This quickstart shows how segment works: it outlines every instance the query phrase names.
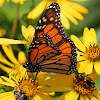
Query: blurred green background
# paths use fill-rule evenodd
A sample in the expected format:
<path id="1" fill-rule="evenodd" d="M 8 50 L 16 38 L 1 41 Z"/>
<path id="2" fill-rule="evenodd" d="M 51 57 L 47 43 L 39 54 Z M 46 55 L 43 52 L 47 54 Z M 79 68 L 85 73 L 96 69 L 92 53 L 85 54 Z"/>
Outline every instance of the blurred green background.
<path id="1" fill-rule="evenodd" d="M 72 27 L 68 30 L 65 29 L 66 33 L 67 36 L 71 36 L 69 35 L 73 34 L 80 38 L 82 37 L 84 28 L 87 27 L 90 29 L 91 28 L 95 28 L 97 36 L 98 43 L 100 43 L 100 0 L 90 0 L 81 2 L 77 1 L 77 3 L 87 8 L 88 10 L 88 14 L 82 15 L 84 16 L 84 20 L 83 21 L 79 21 L 78 19 L 79 24 L 77 26 L 75 25 L 71 22 L 70 21 L 71 26 Z M 20 10 L 18 18 L 18 23 L 17 28 L 16 30 L 14 39 L 22 40 L 23 38 L 21 31 L 21 25 L 25 25 L 27 27 L 29 25 L 33 25 L 34 27 L 35 28 L 40 17 L 39 17 L 35 20 L 28 20 L 26 17 L 29 12 L 36 6 L 38 5 L 41 0 L 28 0 L 26 1 L 25 1 L 23 5 L 20 6 Z M 19 4 L 17 4 L 10 2 L 9 3 L 5 1 L 5 2 L 1 8 L 0 6 L 0 28 L 6 29 L 7 30 L 7 34 L 4 36 L 2 37 L 6 38 L 10 38 L 11 33 L 12 29 L 13 22 L 15 18 L 18 5 Z M 27 56 L 27 52 L 25 47 L 23 46 L 25 45 L 14 45 L 12 46 L 16 57 L 17 57 L 17 55 L 18 51 L 22 50 L 22 51 L 26 52 L 26 56 Z M 100 91 L 100 85 L 99 87 L 100 79 L 97 79 L 98 83 L 96 85 L 99 89 Z M 0 75 L 4 75 L 5 73 L 0 70 Z M 0 49 L 2 52 L 1 46 Z"/>

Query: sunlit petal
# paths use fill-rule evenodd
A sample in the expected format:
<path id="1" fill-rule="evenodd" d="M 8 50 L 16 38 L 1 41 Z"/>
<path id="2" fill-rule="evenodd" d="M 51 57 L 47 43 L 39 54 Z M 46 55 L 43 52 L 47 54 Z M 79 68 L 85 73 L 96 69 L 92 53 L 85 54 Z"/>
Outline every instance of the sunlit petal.
<path id="1" fill-rule="evenodd" d="M 13 44 L 27 44 L 27 42 L 23 40 L 17 40 L 4 38 L 0 38 L 0 45 L 4 45 Z"/>
<path id="2" fill-rule="evenodd" d="M 85 72 L 87 74 L 91 74 L 92 72 L 93 66 L 93 62 L 91 62 L 88 60 L 84 61 L 83 61 L 78 64 L 80 64 L 79 71 L 78 69 L 79 73 L 81 73 Z"/>
<path id="3" fill-rule="evenodd" d="M 23 51 L 19 51 L 18 54 L 18 61 L 22 64 L 24 64 L 27 60 L 27 59 L 24 52 Z"/>
<path id="4" fill-rule="evenodd" d="M 71 35 L 71 39 L 73 40 L 75 44 L 78 49 L 84 52 L 86 51 L 86 48 L 85 47 L 82 43 L 75 35 Z"/>
<path id="5" fill-rule="evenodd" d="M 76 3 L 68 1 L 66 1 L 68 5 L 69 6 L 73 8 L 75 10 L 81 13 L 86 14 L 88 13 L 88 9 L 87 9 L 84 7 Z M 73 1 L 88 1 L 86 0 L 70 0 Z"/>
<path id="6" fill-rule="evenodd" d="M 68 20 L 63 14 L 62 12 L 60 16 L 61 16 L 61 21 L 63 25 L 66 29 L 70 29 L 70 24 Z"/>
<path id="7" fill-rule="evenodd" d="M 0 62 L 1 62 L 11 67 L 14 67 L 14 64 L 13 64 L 6 59 L 2 54 L 0 51 Z"/>
<path id="8" fill-rule="evenodd" d="M 35 31 L 34 27 L 31 25 L 27 26 L 29 27 L 27 29 L 23 24 L 22 26 L 22 33 L 25 38 L 29 41 L 30 39 L 34 39 L 33 38 Z"/>
<path id="9" fill-rule="evenodd" d="M 92 27 L 90 30 L 86 27 L 84 28 L 83 37 L 83 42 L 86 47 L 89 48 L 90 44 L 92 47 L 95 43 L 96 46 L 97 43 L 96 34 L 94 29 Z M 88 37 L 89 37 L 89 38 L 88 39 Z"/>
<path id="10" fill-rule="evenodd" d="M 63 7 L 61 6 L 63 9 L 62 9 L 64 14 L 65 14 L 64 11 L 66 12 L 66 17 L 68 13 L 72 16 L 73 16 L 80 20 L 83 20 L 83 16 L 78 12 L 74 9 L 73 9 L 71 5 L 71 8 L 68 4 L 69 1 L 63 0 L 59 3 L 60 5 L 62 1 Z M 67 6 L 66 7 L 66 5 L 67 5 Z M 64 10 L 65 9 L 67 10 Z"/>
<path id="11" fill-rule="evenodd" d="M 1 64 L 0 65 L 0 69 L 1 69 L 7 73 L 9 74 L 13 69 L 5 66 Z"/>
<path id="12" fill-rule="evenodd" d="M 94 63 L 94 68 L 96 72 L 100 75 L 100 61 Z"/>
<path id="13" fill-rule="evenodd" d="M 84 56 L 79 56 L 78 58 L 77 56 L 77 61 L 81 61 L 86 60 L 88 59 Z"/>
<path id="14" fill-rule="evenodd" d="M 15 84 L 15 82 L 8 78 L 4 76 L 0 76 L 3 80 L 7 81 L 8 83 Z"/>
<path id="15" fill-rule="evenodd" d="M 79 95 L 77 92 L 73 91 L 70 91 L 66 93 L 58 98 L 57 100 L 77 100 L 77 99 Z"/>
<path id="16" fill-rule="evenodd" d="M 40 2 L 28 15 L 27 18 L 35 20 L 34 19 L 36 18 L 42 13 L 45 8 L 47 2 L 45 1 L 47 0 L 44 0 Z"/>
<path id="17" fill-rule="evenodd" d="M 37 96 L 38 94 L 41 99 L 37 99 L 35 100 L 41 100 L 42 99 L 43 100 L 55 100 L 53 98 L 48 95 L 41 93 L 43 92 L 39 92 L 38 91 Z"/>
<path id="18" fill-rule="evenodd" d="M 13 91 L 10 92 L 0 93 L 0 100 L 16 100 L 14 95 Z"/>
<path id="19" fill-rule="evenodd" d="M 2 45 L 2 47 L 7 56 L 14 64 L 18 64 L 19 63 L 17 59 L 16 59 L 12 49 L 10 45 L 5 46 L 7 45 Z"/>

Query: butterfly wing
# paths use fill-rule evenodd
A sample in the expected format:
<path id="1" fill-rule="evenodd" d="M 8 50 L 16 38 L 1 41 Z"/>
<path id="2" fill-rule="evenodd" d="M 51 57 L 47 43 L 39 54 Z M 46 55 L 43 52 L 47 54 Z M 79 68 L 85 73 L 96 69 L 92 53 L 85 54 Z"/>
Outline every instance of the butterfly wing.
<path id="1" fill-rule="evenodd" d="M 75 71 L 76 67 L 76 47 L 74 43 L 69 37 L 65 36 L 65 32 L 60 21 L 60 8 L 58 4 L 56 3 L 52 3 L 46 10 L 40 19 L 36 28 L 35 34 L 35 38 L 34 36 L 33 41 L 30 46 L 29 51 L 29 56 L 28 63 L 25 64 L 24 67 L 28 67 L 28 69 L 32 71 L 32 72 L 40 70 L 45 71 L 49 71 L 53 72 L 64 73 L 69 74 Z M 59 55 L 63 56 L 61 57 L 55 61 L 53 57 L 58 57 Z M 45 65 L 45 63 L 48 63 L 48 65 Z M 52 64 L 49 62 L 52 61 Z M 64 57 L 64 59 L 61 58 Z M 63 63 L 67 62 L 66 63 L 66 64 Z M 68 59 L 69 61 L 67 61 Z M 51 69 L 50 67 L 51 65 Z M 70 65 L 69 63 L 70 62 Z"/>
<path id="2" fill-rule="evenodd" d="M 43 62 L 40 64 L 41 68 L 40 70 L 42 71 L 53 72 L 63 74 L 70 74 L 74 72 L 75 72 L 76 68 L 76 60 L 71 57 L 73 56 L 65 55 L 60 54 L 62 55 L 56 55 L 55 57 L 49 58 L 51 59 L 44 61 L 46 62 Z"/>
<path id="3" fill-rule="evenodd" d="M 48 41 L 50 41 L 50 46 L 53 47 L 55 46 L 56 47 L 58 48 L 56 49 L 62 52 L 62 53 L 66 55 L 66 54 L 76 57 L 76 47 L 74 43 L 69 37 L 65 36 L 65 32 L 60 20 L 60 8 L 58 4 L 54 2 L 54 3 L 51 4 L 46 10 L 40 19 L 36 28 L 35 34 L 35 38 L 40 36 L 45 37 L 47 37 Z"/>
<path id="4" fill-rule="evenodd" d="M 48 45 L 48 40 L 46 38 L 42 37 L 39 37 L 35 38 L 33 42 L 32 42 L 30 47 L 29 50 L 29 55 L 28 62 L 24 64 L 24 67 L 27 68 L 32 72 L 34 72 L 39 71 L 40 67 L 40 63 L 48 59 L 49 58 L 54 57 L 57 53 L 58 55 L 58 51 L 53 48 L 52 47 Z"/>

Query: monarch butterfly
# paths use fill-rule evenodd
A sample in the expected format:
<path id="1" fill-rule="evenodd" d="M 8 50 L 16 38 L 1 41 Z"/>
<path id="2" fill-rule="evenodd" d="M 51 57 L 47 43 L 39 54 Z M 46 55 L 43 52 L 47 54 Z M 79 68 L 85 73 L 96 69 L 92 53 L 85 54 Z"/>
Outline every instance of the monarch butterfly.
<path id="1" fill-rule="evenodd" d="M 60 21 L 60 9 L 59 5 L 55 2 L 54 2 L 47 8 L 42 16 L 39 21 L 36 28 L 35 35 L 29 49 L 29 55 L 28 60 L 23 66 L 32 72 L 44 71 L 48 72 L 52 72 L 64 74 L 70 74 L 74 72 L 75 72 L 76 68 L 76 63 L 77 65 L 76 58 L 77 54 L 76 53 L 76 47 L 74 43 L 69 37 L 65 36 L 65 32 L 62 25 Z"/>

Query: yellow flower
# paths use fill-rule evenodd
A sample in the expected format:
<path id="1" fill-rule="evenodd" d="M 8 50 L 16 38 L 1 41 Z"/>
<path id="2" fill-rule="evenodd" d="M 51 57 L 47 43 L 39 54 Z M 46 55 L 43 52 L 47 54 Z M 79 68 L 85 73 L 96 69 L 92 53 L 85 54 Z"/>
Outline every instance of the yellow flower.
<path id="1" fill-rule="evenodd" d="M 53 86 L 49 88 L 51 89 L 49 90 L 57 92 L 61 92 L 65 91 L 63 95 L 62 95 L 58 98 L 56 99 L 59 100 L 77 100 L 79 98 L 81 100 L 100 100 L 100 91 L 96 90 L 95 88 L 95 84 L 93 80 L 91 79 L 89 75 L 88 76 L 84 74 L 78 73 L 75 75 L 76 74 L 72 74 L 69 76 L 60 74 L 52 75 L 51 74 L 51 79 L 53 80 L 48 80 L 48 85 L 49 85 Z"/>
<path id="2" fill-rule="evenodd" d="M 63 25 L 66 29 L 70 29 L 70 25 L 69 20 L 71 21 L 76 25 L 78 25 L 78 20 L 77 22 L 76 18 L 80 20 L 83 20 L 84 19 L 82 15 L 83 14 L 87 14 L 88 12 L 88 11 L 85 7 L 81 6 L 80 5 L 70 1 L 84 1 L 82 0 L 50 0 L 52 1 L 48 0 L 43 0 L 28 14 L 27 18 L 29 19 L 33 19 L 33 20 L 37 18 L 37 17 L 41 15 L 41 14 L 44 10 L 45 9 L 51 4 L 51 3 L 56 2 L 60 5 L 61 13 L 61 21 Z M 83 0 L 85 1 L 87 0 Z"/>
<path id="3" fill-rule="evenodd" d="M 0 43 L 1 45 L 14 44 L 27 44 L 29 46 L 32 41 L 34 36 L 35 30 L 33 26 L 29 25 L 27 29 L 23 24 L 22 26 L 22 32 L 23 36 L 29 41 L 21 40 L 17 40 L 4 38 L 0 38 Z M 0 33 L 0 35 L 1 35 L 1 34 Z"/>
<path id="4" fill-rule="evenodd" d="M 25 78 L 26 77 L 21 74 L 23 77 L 23 78 L 18 78 L 20 79 L 16 78 L 15 79 L 12 75 L 11 78 L 12 79 L 2 76 L 0 77 L 5 81 L 0 81 L 0 84 L 10 86 L 14 88 L 12 91 L 3 93 L 0 94 L 0 100 L 7 100 L 5 99 L 10 100 L 16 100 L 16 98 L 17 98 L 21 97 L 19 98 L 26 97 L 30 99 L 28 100 L 54 100 L 49 96 L 48 95 L 49 92 L 50 94 L 49 87 L 45 87 L 46 83 L 45 85 L 46 76 L 43 75 L 46 73 L 40 72 L 38 76 L 38 79 L 35 81 L 30 78 Z"/>
<path id="5" fill-rule="evenodd" d="M 10 45 L 2 45 L 2 47 L 5 53 L 10 61 L 9 61 L 5 58 L 1 52 L 0 53 L 0 68 L 7 73 L 13 75 L 15 75 L 16 72 L 16 74 L 20 72 L 21 73 L 25 73 L 26 71 L 25 67 L 24 69 L 22 65 L 27 61 L 27 60 L 23 51 L 19 51 L 18 54 L 18 61 L 14 55 L 13 51 Z M 12 67 L 10 68 L 6 66 L 8 66 Z M 16 76 L 19 77 L 21 76 Z"/>
<path id="6" fill-rule="evenodd" d="M 33 38 L 35 31 L 34 27 L 31 25 L 27 26 L 29 27 L 27 29 L 23 24 L 22 27 L 22 33 L 25 38 L 29 41 L 33 39 Z"/>
<path id="7" fill-rule="evenodd" d="M 0 0 L 0 7 L 3 5 L 4 1 L 5 0 Z"/>
<path id="8" fill-rule="evenodd" d="M 6 30 L 1 28 L 0 29 L 0 37 L 4 36 L 6 34 Z"/>
<path id="9" fill-rule="evenodd" d="M 78 70 L 79 72 L 80 73 L 85 72 L 87 74 L 93 73 L 92 72 L 94 66 L 95 71 L 100 75 L 100 44 L 98 47 L 97 42 L 96 33 L 93 27 L 92 29 L 91 27 L 90 31 L 87 27 L 84 29 L 83 36 L 83 43 L 76 37 L 77 36 L 71 35 L 71 39 L 73 40 L 75 44 L 78 49 L 77 52 L 78 56 L 77 57 L 77 61 L 81 61 L 79 62 L 80 66 Z"/>

